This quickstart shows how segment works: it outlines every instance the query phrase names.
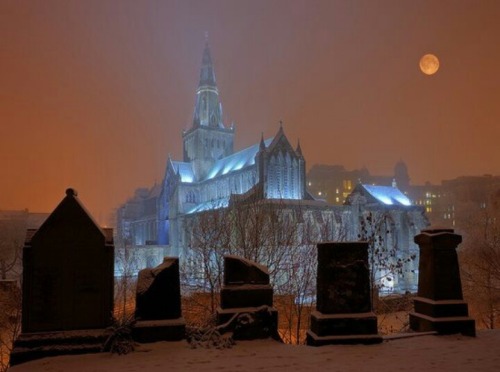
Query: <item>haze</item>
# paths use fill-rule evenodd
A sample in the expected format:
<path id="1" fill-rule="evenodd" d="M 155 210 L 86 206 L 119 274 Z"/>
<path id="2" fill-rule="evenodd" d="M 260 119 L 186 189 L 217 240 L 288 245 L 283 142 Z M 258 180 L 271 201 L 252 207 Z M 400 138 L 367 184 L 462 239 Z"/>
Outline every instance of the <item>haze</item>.
<path id="1" fill-rule="evenodd" d="M 316 163 L 343 165 L 350 169 L 366 166 L 372 174 L 391 174 L 396 161 L 404 160 L 408 166 L 412 184 L 440 181 L 462 175 L 500 174 L 500 47 L 500 1 L 408 1 L 307 1 L 131 1 L 29 1 L 3 0 L 0 4 L 0 209 L 24 209 L 50 212 L 63 197 L 66 187 L 74 187 L 89 210 L 101 223 L 139 187 L 161 182 L 169 152 L 175 159 L 182 159 L 182 129 L 190 127 L 205 35 L 208 31 L 226 123 L 236 122 L 236 150 L 258 142 L 262 131 L 266 137 L 274 135 L 283 119 L 285 133 L 292 142 L 299 140 L 309 168 Z M 433 76 L 425 76 L 418 67 L 420 57 L 431 52 L 440 58 L 440 70 Z"/>

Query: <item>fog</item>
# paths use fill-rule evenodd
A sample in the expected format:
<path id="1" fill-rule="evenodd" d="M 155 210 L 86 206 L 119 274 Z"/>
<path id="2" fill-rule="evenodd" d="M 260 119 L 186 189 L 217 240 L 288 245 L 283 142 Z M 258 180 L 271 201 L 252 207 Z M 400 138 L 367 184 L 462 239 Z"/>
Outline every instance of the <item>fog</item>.
<path id="1" fill-rule="evenodd" d="M 316 163 L 341 164 L 350 169 L 365 166 L 374 174 L 390 174 L 396 162 L 403 159 L 408 166 L 412 184 L 439 181 L 464 175 L 500 174 L 500 104 L 500 50 L 497 43 L 500 32 L 500 1 L 479 1 L 335 1 L 279 0 L 223 1 L 0 1 L 0 152 L 2 179 L 0 183 L 0 209 L 24 209 L 50 212 L 63 197 L 68 186 L 78 189 L 81 200 L 101 223 L 140 186 L 150 186 L 162 180 L 168 155 L 182 159 L 182 130 L 190 127 L 206 31 L 208 33 L 226 125 L 236 124 L 236 150 L 259 141 L 262 131 L 266 138 L 275 134 L 282 119 L 285 133 L 294 145 L 299 138 L 308 168 Z M 439 56 L 441 67 L 435 75 L 425 76 L 418 68 L 419 58 L 428 52 Z"/>

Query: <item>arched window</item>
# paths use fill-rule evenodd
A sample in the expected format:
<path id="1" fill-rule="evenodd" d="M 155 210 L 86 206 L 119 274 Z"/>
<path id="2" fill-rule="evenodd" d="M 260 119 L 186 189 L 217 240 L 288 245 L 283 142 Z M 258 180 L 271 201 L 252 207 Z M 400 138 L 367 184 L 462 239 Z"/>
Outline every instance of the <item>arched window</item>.
<path id="1" fill-rule="evenodd" d="M 191 190 L 186 195 L 186 203 L 195 203 L 196 201 L 196 196 L 195 192 Z"/>

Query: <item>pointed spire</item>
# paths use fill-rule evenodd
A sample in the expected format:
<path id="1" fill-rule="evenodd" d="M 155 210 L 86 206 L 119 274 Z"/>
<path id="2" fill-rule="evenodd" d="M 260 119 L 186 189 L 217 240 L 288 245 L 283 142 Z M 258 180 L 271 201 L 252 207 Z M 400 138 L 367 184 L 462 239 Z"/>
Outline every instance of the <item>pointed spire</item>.
<path id="1" fill-rule="evenodd" d="M 283 121 L 281 120 L 279 120 L 279 124 L 280 126 L 276 136 L 277 138 L 280 134 L 281 136 L 284 132 L 283 127 Z"/>
<path id="2" fill-rule="evenodd" d="M 300 144 L 300 138 L 297 142 L 297 144 L 296 153 L 297 153 L 302 156 L 302 152 Z"/>
<path id="3" fill-rule="evenodd" d="M 260 150 L 265 150 L 266 148 L 263 135 L 263 132 L 261 132 Z"/>
<path id="4" fill-rule="evenodd" d="M 207 39 L 203 53 L 199 85 L 197 90 L 197 94 L 194 114 L 193 117 L 193 127 L 203 126 L 217 128 L 224 128 L 222 120 L 222 106 L 219 99 L 214 69 L 209 46 Z"/>
<path id="5" fill-rule="evenodd" d="M 199 88 L 204 87 L 211 87 L 216 89 L 216 83 L 215 74 L 212 61 L 208 40 L 208 33 L 206 33 L 206 41 L 202 59 L 202 65 L 200 75 Z"/>

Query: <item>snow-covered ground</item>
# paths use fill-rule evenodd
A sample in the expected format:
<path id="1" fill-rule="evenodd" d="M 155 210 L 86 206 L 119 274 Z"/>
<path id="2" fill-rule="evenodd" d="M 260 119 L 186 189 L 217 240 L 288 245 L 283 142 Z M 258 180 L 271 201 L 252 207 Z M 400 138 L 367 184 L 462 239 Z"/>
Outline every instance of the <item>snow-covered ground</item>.
<path id="1" fill-rule="evenodd" d="M 186 342 L 163 342 L 141 345 L 136 352 L 123 356 L 107 354 L 91 354 L 79 356 L 63 356 L 43 359 L 19 365 L 10 369 L 11 372 L 57 372 L 61 371 L 78 372 L 98 372 L 201 371 L 205 372 L 214 371 L 346 371 L 379 371 L 500 371 L 500 330 L 496 331 L 479 331 L 476 339 L 459 335 L 441 336 L 423 336 L 390 340 L 377 345 L 350 345 L 314 347 L 285 345 L 272 340 L 240 341 L 230 349 L 191 349 Z"/>

